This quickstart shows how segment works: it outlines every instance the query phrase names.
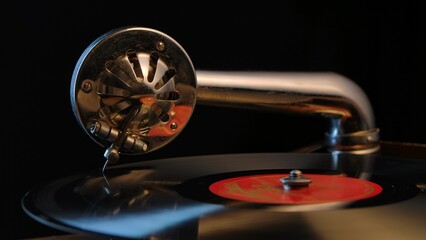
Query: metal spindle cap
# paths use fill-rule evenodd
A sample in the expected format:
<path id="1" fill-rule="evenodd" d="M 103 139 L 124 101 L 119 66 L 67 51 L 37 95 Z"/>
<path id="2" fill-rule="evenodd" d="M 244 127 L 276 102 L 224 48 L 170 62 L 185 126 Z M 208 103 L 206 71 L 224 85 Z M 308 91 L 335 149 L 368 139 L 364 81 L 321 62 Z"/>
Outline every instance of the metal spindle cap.
<path id="1" fill-rule="evenodd" d="M 309 185 L 312 181 L 311 179 L 304 176 L 303 175 L 301 171 L 296 169 L 291 171 L 289 176 L 280 179 L 280 180 L 283 184 L 283 188 L 286 190 L 299 189 L 308 187 Z"/>

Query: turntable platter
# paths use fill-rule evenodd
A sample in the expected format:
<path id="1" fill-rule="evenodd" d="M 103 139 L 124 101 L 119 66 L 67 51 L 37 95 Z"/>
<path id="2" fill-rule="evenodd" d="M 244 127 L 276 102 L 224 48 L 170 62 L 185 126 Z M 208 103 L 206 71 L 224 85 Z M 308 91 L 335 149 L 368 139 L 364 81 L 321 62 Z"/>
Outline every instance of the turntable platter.
<path id="1" fill-rule="evenodd" d="M 424 191 L 426 180 L 426 165 L 423 159 L 394 158 L 381 156 L 372 156 L 342 155 L 337 158 L 325 153 L 251 153 L 184 157 L 154 160 L 109 167 L 104 175 L 101 171 L 67 177 L 35 188 L 28 192 L 22 200 L 23 209 L 34 219 L 54 228 L 84 236 L 108 239 L 279 239 L 285 238 L 318 239 L 423 239 L 426 233 L 424 226 L 426 222 L 426 196 Z M 286 176 L 292 169 L 299 169 L 315 181 L 317 176 L 324 177 L 336 177 L 373 186 L 374 193 L 364 198 L 319 202 L 305 202 L 298 204 L 283 202 L 278 203 L 245 201 L 244 199 L 231 199 L 219 195 L 209 187 L 216 183 L 222 183 L 241 178 L 250 178 L 254 176 Z"/>

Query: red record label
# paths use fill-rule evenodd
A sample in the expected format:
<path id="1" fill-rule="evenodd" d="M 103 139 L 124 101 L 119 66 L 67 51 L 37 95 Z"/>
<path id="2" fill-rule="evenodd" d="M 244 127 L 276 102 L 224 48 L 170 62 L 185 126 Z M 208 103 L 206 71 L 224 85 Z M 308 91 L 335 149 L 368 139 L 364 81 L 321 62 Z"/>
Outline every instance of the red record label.
<path id="1" fill-rule="evenodd" d="M 375 183 L 366 180 L 336 175 L 304 174 L 302 175 L 312 180 L 308 187 L 300 189 L 294 189 L 288 190 L 284 189 L 280 179 L 289 176 L 284 174 L 262 174 L 260 175 L 253 175 L 230 178 L 218 181 L 209 186 L 209 190 L 214 194 L 226 198 L 241 201 L 270 204 L 312 204 L 336 202 L 348 202 L 365 199 L 375 196 L 382 192 L 382 187 Z"/>

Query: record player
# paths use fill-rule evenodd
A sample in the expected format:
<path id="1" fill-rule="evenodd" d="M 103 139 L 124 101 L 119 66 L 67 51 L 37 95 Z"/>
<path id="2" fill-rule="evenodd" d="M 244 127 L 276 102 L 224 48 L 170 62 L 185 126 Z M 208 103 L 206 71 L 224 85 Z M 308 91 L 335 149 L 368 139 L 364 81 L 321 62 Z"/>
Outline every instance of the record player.
<path id="1" fill-rule="evenodd" d="M 292 72 L 216 71 L 196 70 L 189 56 L 178 42 L 163 32 L 146 27 L 123 27 L 105 33 L 88 46 L 76 64 L 70 87 L 71 102 L 76 120 L 87 136 L 105 149 L 103 167 L 90 172 L 65 177 L 29 190 L 22 200 L 23 209 L 33 220 L 77 237 L 93 239 L 305 239 L 423 239 L 426 234 L 426 181 L 425 146 L 418 144 L 405 144 L 381 141 L 379 131 L 375 124 L 374 114 L 368 98 L 361 88 L 348 78 L 332 72 Z M 157 151 L 175 139 L 188 125 L 196 107 L 203 104 L 217 107 L 262 110 L 326 119 L 330 125 L 322 141 L 306 145 L 289 152 L 275 153 L 239 153 L 177 157 L 121 163 L 123 158 L 135 159 L 144 154 Z M 270 134 L 280 123 L 274 123 Z"/>

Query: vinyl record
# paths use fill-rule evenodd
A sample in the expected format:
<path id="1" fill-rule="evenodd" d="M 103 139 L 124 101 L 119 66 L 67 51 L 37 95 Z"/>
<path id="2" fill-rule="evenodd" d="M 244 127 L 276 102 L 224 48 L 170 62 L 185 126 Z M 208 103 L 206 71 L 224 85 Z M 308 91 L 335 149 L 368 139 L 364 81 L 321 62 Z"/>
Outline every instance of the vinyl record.
<path id="1" fill-rule="evenodd" d="M 35 188 L 27 193 L 22 202 L 24 210 L 37 221 L 57 229 L 86 236 L 108 239 L 146 239 L 150 238 L 169 239 L 282 239 L 283 236 L 316 239 L 322 239 L 332 232 L 339 238 L 353 239 L 344 233 L 349 229 L 358 229 L 357 239 L 372 235 L 366 229 L 375 229 L 377 238 L 388 236 L 416 239 L 426 233 L 424 229 L 426 208 L 425 195 L 419 186 L 425 183 L 426 165 L 422 159 L 389 158 L 381 156 L 334 155 L 319 153 L 252 153 L 185 157 L 154 160 L 111 167 L 103 173 L 99 171 L 64 178 Z M 315 198 L 321 201 L 301 202 L 279 202 L 257 201 L 220 196 L 213 186 L 226 186 L 242 179 L 244 183 L 256 180 L 255 185 L 266 178 L 279 179 L 287 176 L 293 169 L 298 169 L 314 180 L 307 188 L 311 193 L 303 195 L 304 200 Z M 330 185 L 332 198 L 323 195 L 324 188 L 331 179 L 339 179 L 339 182 Z M 274 182 L 274 191 L 288 192 Z M 400 224 L 399 230 L 394 232 L 395 224 Z M 374 190 L 365 195 L 365 188 Z M 269 183 L 261 187 L 271 187 Z M 255 187 L 248 190 L 260 190 Z M 322 178 L 320 185 L 315 185 Z M 343 188 L 343 195 L 339 195 Z"/>

